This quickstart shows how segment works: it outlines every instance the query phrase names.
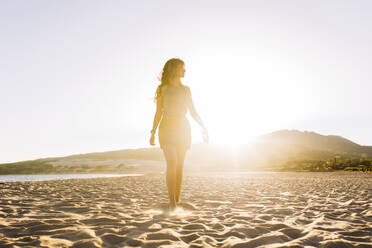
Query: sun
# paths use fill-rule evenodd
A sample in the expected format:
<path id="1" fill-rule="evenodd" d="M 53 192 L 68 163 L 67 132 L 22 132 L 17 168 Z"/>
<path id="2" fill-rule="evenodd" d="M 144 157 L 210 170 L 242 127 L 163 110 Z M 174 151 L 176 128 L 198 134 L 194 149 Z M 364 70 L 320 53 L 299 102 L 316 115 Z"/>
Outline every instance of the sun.
<path id="1" fill-rule="evenodd" d="M 221 144 L 233 148 L 249 143 L 256 137 L 277 130 L 295 128 L 300 126 L 317 113 L 317 103 L 314 89 L 298 80 L 298 75 L 292 72 L 303 71 L 294 61 L 283 61 L 282 57 L 277 54 L 268 54 L 263 46 L 261 50 L 253 50 L 249 52 L 249 56 L 243 56 L 246 47 L 237 47 L 240 53 L 230 53 L 226 47 L 213 43 L 210 53 L 204 50 L 201 58 L 199 54 L 190 54 L 188 61 L 185 81 L 191 88 L 194 104 L 209 131 L 211 143 Z"/>
<path id="2" fill-rule="evenodd" d="M 207 127 L 209 139 L 209 144 L 217 146 L 223 147 L 229 150 L 237 150 L 241 147 L 251 144 L 254 139 L 255 139 L 255 135 L 250 132 L 248 132 L 242 128 L 224 125 L 218 125 L 219 122 L 211 120 L 211 116 L 206 116 L 203 119 L 205 123 L 211 123 Z M 198 143 L 199 142 L 203 142 L 202 132 L 201 128 L 197 125 L 195 121 L 189 121 L 192 127 L 193 137 L 194 142 Z"/>
<path id="3" fill-rule="evenodd" d="M 240 84 L 235 86 L 230 92 L 219 87 L 213 87 L 213 92 L 207 87 L 194 88 L 193 99 L 198 112 L 208 130 L 210 143 L 222 145 L 225 147 L 235 150 L 242 146 L 251 144 L 254 139 L 267 133 L 277 130 L 291 128 L 298 119 L 305 115 L 300 105 L 297 105 L 287 99 L 284 94 L 281 99 L 271 93 L 262 93 L 255 95 L 246 92 L 254 91 L 248 87 L 256 87 L 251 85 Z M 195 128 L 200 128 L 195 124 Z M 284 92 L 290 92 L 289 89 Z"/>
<path id="4" fill-rule="evenodd" d="M 224 147 L 228 149 L 229 150 L 235 151 L 239 149 L 243 146 L 245 146 L 251 144 L 254 139 L 254 135 L 249 132 L 246 130 L 236 127 L 228 126 L 224 125 L 219 127 L 220 126 L 214 126 L 212 125 L 209 132 L 210 142 L 212 144 Z"/>

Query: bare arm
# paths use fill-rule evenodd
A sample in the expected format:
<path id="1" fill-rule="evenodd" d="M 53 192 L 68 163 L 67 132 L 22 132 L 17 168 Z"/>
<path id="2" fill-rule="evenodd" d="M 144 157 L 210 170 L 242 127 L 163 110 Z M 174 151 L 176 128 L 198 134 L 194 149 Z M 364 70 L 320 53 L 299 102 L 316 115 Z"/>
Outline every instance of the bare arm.
<path id="1" fill-rule="evenodd" d="M 152 130 L 153 130 L 152 134 L 155 134 L 155 132 L 162 117 L 162 95 L 160 94 L 157 101 L 157 105 L 156 112 L 154 117 L 153 126 Z"/>
<path id="2" fill-rule="evenodd" d="M 197 112 L 193 103 L 190 87 L 186 86 L 187 92 L 187 105 L 189 109 L 191 115 L 196 122 L 205 130 L 206 130 L 206 128 L 198 113 Z"/>

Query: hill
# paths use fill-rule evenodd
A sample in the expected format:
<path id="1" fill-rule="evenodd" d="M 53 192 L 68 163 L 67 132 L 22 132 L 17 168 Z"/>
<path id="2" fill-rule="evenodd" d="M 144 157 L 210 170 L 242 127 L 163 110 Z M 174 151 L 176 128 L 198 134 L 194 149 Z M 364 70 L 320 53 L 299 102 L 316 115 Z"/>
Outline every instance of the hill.
<path id="1" fill-rule="evenodd" d="M 332 135 L 322 135 L 314 132 L 310 132 L 306 131 L 302 132 L 295 130 L 280 130 L 260 137 L 260 140 L 283 145 L 291 145 L 291 146 L 295 145 L 302 146 L 312 149 L 323 150 L 332 152 L 343 153 L 347 153 L 352 155 L 361 156 L 365 155 L 366 156 L 372 156 L 372 146 L 362 146 L 340 136 Z"/>
<path id="2" fill-rule="evenodd" d="M 327 160 L 337 158 L 372 158 L 372 147 L 360 145 L 342 137 L 333 135 L 322 135 L 314 132 L 291 130 L 280 130 L 258 137 L 252 144 L 242 146 L 235 151 L 222 146 L 201 144 L 193 144 L 186 157 L 185 164 L 185 170 L 195 171 L 208 170 L 242 170 L 269 169 L 273 170 L 290 161 L 305 160 Z M 23 161 L 12 163 L 0 164 L 0 174 L 29 174 L 54 173 L 136 173 L 165 171 L 165 162 L 162 151 L 158 147 L 154 148 L 127 149 L 112 151 L 77 154 L 64 157 L 43 158 L 35 160 Z"/>

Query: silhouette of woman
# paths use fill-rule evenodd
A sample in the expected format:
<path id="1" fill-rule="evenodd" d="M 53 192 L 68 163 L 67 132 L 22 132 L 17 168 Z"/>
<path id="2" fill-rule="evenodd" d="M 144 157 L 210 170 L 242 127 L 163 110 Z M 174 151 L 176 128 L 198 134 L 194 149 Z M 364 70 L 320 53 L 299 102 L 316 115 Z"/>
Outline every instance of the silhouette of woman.
<path id="1" fill-rule="evenodd" d="M 153 125 L 151 132 L 150 145 L 155 146 L 155 133 L 160 120 L 158 137 L 159 139 L 160 147 L 163 151 L 166 161 L 167 166 L 166 173 L 166 181 L 170 202 L 169 206 L 171 210 L 175 210 L 180 199 L 180 194 L 182 181 L 183 167 L 186 151 L 191 147 L 191 131 L 189 123 L 186 117 L 188 108 L 193 119 L 202 127 L 204 142 L 208 143 L 208 132 L 194 106 L 192 99 L 190 88 L 181 82 L 181 77 L 184 77 L 185 71 L 185 64 L 181 59 L 173 58 L 166 62 L 163 68 L 160 79 L 161 83 L 157 88 L 154 99 L 157 105 Z"/>

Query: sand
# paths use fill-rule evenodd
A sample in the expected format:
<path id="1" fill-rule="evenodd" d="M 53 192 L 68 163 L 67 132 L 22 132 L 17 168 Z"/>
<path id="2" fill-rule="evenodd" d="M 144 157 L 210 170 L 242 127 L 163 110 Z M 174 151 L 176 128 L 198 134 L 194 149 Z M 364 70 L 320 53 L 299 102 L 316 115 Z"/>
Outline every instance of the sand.
<path id="1" fill-rule="evenodd" d="M 135 177 L 77 179 L 37 182 L 13 182 L 0 184 L 0 247 L 172 247 L 360 247 L 372 247 L 372 174 L 353 173 L 261 173 L 185 174 L 183 184 L 180 207 L 174 212 L 167 212 L 168 203 L 164 174 L 154 174 Z"/>

